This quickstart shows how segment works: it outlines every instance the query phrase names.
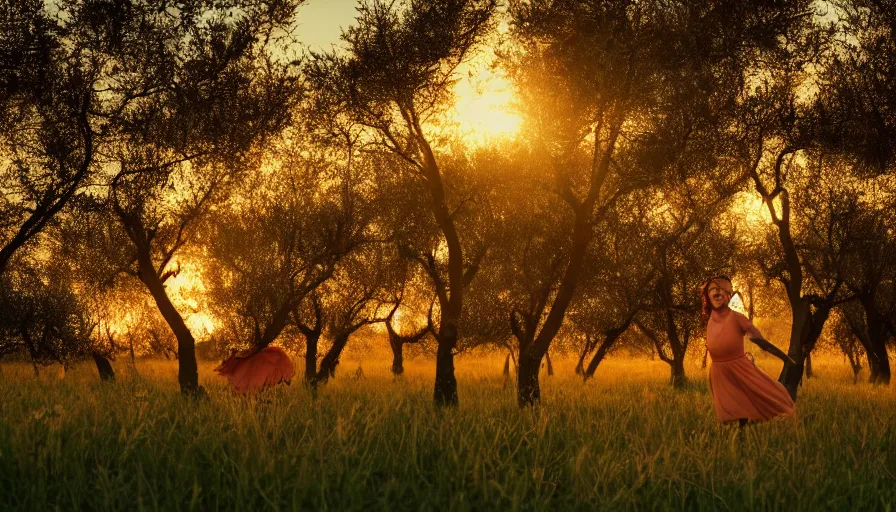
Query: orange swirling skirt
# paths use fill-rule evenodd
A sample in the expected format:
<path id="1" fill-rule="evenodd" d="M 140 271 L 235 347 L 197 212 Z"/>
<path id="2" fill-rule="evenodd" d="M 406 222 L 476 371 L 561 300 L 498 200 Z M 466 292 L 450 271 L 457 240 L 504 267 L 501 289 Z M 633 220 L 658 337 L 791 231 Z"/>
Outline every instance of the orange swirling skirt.
<path id="1" fill-rule="evenodd" d="M 289 383 L 295 372 L 294 364 L 288 355 L 280 348 L 268 346 L 258 351 L 253 351 L 233 356 L 225 361 L 214 370 L 227 379 L 237 392 L 245 394 L 256 392 L 283 382 Z"/>
<path id="2" fill-rule="evenodd" d="M 745 355 L 728 361 L 713 361 L 710 371 L 710 382 L 717 419 L 722 422 L 744 419 L 755 421 L 763 421 L 775 418 L 795 415 L 795 406 L 784 386 L 759 369 Z"/>

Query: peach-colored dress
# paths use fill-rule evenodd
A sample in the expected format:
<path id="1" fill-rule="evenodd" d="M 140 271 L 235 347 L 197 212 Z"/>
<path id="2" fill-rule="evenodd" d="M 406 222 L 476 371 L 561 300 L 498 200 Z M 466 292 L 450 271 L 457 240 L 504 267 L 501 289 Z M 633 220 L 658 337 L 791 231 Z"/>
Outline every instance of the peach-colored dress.
<path id="1" fill-rule="evenodd" d="M 227 378 L 238 393 L 252 393 L 277 384 L 281 382 L 289 382 L 292 378 L 295 371 L 293 363 L 287 354 L 280 348 L 268 346 L 259 351 L 254 351 L 231 357 L 214 370 L 221 375 Z"/>
<path id="2" fill-rule="evenodd" d="M 719 421 L 723 422 L 744 419 L 755 421 L 762 421 L 782 416 L 795 416 L 795 405 L 784 386 L 756 367 L 746 356 L 744 350 L 744 335 L 748 334 L 752 338 L 762 338 L 761 334 L 744 315 L 729 309 L 727 313 L 712 312 L 707 327 L 707 348 L 712 361 L 710 372 L 710 382 L 716 415 Z"/>

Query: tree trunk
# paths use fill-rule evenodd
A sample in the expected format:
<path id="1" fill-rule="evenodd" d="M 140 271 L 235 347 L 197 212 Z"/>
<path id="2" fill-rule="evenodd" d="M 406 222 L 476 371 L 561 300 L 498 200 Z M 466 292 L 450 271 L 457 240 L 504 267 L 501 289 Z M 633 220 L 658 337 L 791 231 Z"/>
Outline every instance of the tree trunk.
<path id="1" fill-rule="evenodd" d="M 876 377 L 873 383 L 881 385 L 889 385 L 891 380 L 891 370 L 889 362 L 889 358 L 886 346 L 886 335 L 880 337 L 872 335 L 872 347 L 875 353 L 876 369 Z"/>
<path id="2" fill-rule="evenodd" d="M 611 125 L 606 147 L 601 151 L 596 144 L 593 155 L 592 174 L 588 196 L 576 206 L 574 199 L 570 204 L 575 214 L 575 222 L 571 239 L 572 244 L 568 263 L 547 316 L 540 330 L 532 343 L 520 351 L 518 387 L 518 403 L 522 406 L 533 405 L 540 400 L 540 390 L 538 380 L 538 372 L 542 356 L 547 354 L 551 344 L 562 326 L 568 308 L 574 297 L 583 269 L 588 248 L 593 238 L 594 206 L 600 194 L 603 183 L 609 173 L 611 159 L 621 127 L 621 121 Z M 597 143 L 600 134 L 595 134 Z"/>
<path id="3" fill-rule="evenodd" d="M 518 402 L 520 407 L 528 406 L 532 406 L 538 403 L 540 399 L 539 371 L 541 364 L 541 358 L 536 355 L 533 356 L 530 351 L 522 351 L 519 359 L 518 378 Z"/>
<path id="4" fill-rule="evenodd" d="M 792 316 L 792 324 L 788 350 L 788 356 L 797 364 L 791 365 L 785 364 L 778 380 L 784 385 L 793 400 L 796 401 L 797 391 L 803 372 L 803 357 L 802 345 L 809 318 L 809 303 L 802 295 L 803 275 L 802 264 L 791 233 L 789 192 L 785 189 L 775 192 L 776 197 L 780 198 L 780 215 L 776 208 L 774 198 L 764 185 L 755 167 L 749 171 L 757 190 L 762 197 L 776 228 L 782 251 L 781 255 L 784 261 L 789 278 L 787 285 L 787 294 Z M 792 152 L 791 148 L 778 153 L 776 161 L 776 171 L 780 169 L 785 157 Z"/>
<path id="5" fill-rule="evenodd" d="M 189 329 L 181 316 L 168 297 L 164 284 L 156 272 L 150 258 L 148 247 L 141 247 L 138 243 L 138 259 L 140 270 L 140 279 L 146 286 L 154 299 L 159 311 L 171 329 L 177 340 L 178 346 L 177 354 L 179 364 L 178 379 L 182 393 L 187 394 L 201 393 L 198 381 L 198 369 L 195 350 L 195 341 Z"/>
<path id="6" fill-rule="evenodd" d="M 401 339 L 395 336 L 390 336 L 390 345 L 393 355 L 393 360 L 391 368 L 393 375 L 398 376 L 402 375 L 404 371 L 403 364 L 403 343 Z"/>
<path id="7" fill-rule="evenodd" d="M 339 363 L 340 356 L 346 345 L 351 333 L 339 333 L 334 339 L 333 344 L 327 352 L 321 361 L 320 367 L 317 372 L 315 378 L 315 383 L 325 383 L 331 378 L 335 378 L 335 370 Z"/>
<path id="8" fill-rule="evenodd" d="M 256 344 L 258 351 L 269 345 L 282 333 L 289 321 L 289 318 L 295 308 L 295 299 L 294 301 L 283 304 L 273 315 L 269 323 L 262 334 L 256 334 Z"/>
<path id="9" fill-rule="evenodd" d="M 812 378 L 813 374 L 811 355 L 822 333 L 825 323 L 829 317 L 832 306 L 830 305 L 817 306 L 814 313 L 810 312 L 808 317 L 809 325 L 803 331 L 804 339 L 802 343 L 805 359 L 805 370 L 807 379 Z"/>
<path id="10" fill-rule="evenodd" d="M 862 328 L 862 319 L 857 315 L 852 314 L 851 310 L 843 309 L 843 315 L 847 322 L 853 335 L 859 342 L 864 350 L 868 365 L 869 371 L 869 378 L 868 382 L 873 384 L 877 382 L 879 375 L 879 367 L 877 363 L 877 357 L 867 334 Z M 861 369 L 860 356 L 856 353 L 856 365 Z M 856 378 L 859 370 L 855 370 Z"/>
<path id="11" fill-rule="evenodd" d="M 857 384 L 859 372 L 860 372 L 862 367 L 861 360 L 861 355 L 851 338 L 840 343 L 840 346 L 850 365 L 854 376 L 854 384 Z"/>
<path id="12" fill-rule="evenodd" d="M 804 367 L 804 356 L 802 348 L 802 343 L 805 338 L 804 330 L 808 328 L 809 320 L 809 304 L 803 297 L 790 299 L 792 314 L 792 324 L 788 356 L 797 364 L 791 365 L 785 364 L 779 377 L 779 381 L 784 385 L 793 400 L 796 401 L 798 388 L 803 375 Z"/>
<path id="13" fill-rule="evenodd" d="M 666 310 L 667 327 L 667 333 L 672 357 L 670 363 L 671 369 L 670 382 L 674 388 L 682 388 L 686 382 L 684 366 L 684 360 L 689 339 L 688 329 L 684 329 L 683 339 L 679 332 L 677 324 L 675 322 L 674 314 L 672 310 Z"/>
<path id="14" fill-rule="evenodd" d="M 674 388 L 680 389 L 686 384 L 686 377 L 684 367 L 684 357 L 677 355 L 673 355 L 673 358 L 670 364 L 671 370 L 670 382 Z"/>
<path id="15" fill-rule="evenodd" d="M 551 359 L 548 352 L 547 354 L 546 352 L 545 357 L 547 369 L 547 375 L 549 376 L 553 376 L 554 372 Z"/>
<path id="16" fill-rule="evenodd" d="M 880 315 L 876 309 L 873 296 L 863 297 L 860 301 L 865 311 L 866 322 L 870 352 L 874 353 L 874 357 L 876 364 L 876 374 L 873 383 L 883 385 L 889 385 L 891 378 L 891 372 L 886 344 L 889 334 L 887 328 L 886 320 Z"/>
<path id="17" fill-rule="evenodd" d="M 869 345 L 866 349 L 866 357 L 868 365 L 869 371 L 869 378 L 868 382 L 872 384 L 876 384 L 880 376 L 880 366 L 878 363 L 877 356 L 874 351 Z"/>
<path id="18" fill-rule="evenodd" d="M 869 371 L 869 377 L 868 382 L 872 384 L 876 384 L 880 376 L 880 368 L 878 364 L 876 355 L 872 352 L 869 351 L 866 355 L 867 356 Z"/>
<path id="19" fill-rule="evenodd" d="M 615 343 L 619 336 L 607 335 L 599 347 L 584 373 L 583 377 L 586 381 L 591 378 L 592 378 L 598 366 L 602 361 L 609 350 Z"/>
<path id="20" fill-rule="evenodd" d="M 585 345 L 579 357 L 575 370 L 575 374 L 584 376 L 585 374 L 584 361 L 588 354 L 594 350 L 596 343 L 597 337 L 586 334 L 586 340 Z"/>
<path id="21" fill-rule="evenodd" d="M 434 390 L 434 400 L 437 406 L 457 406 L 458 400 L 457 383 L 454 370 L 454 351 L 457 340 L 457 329 L 452 323 L 441 327 L 438 337 L 438 346 L 436 362 L 436 376 Z"/>
<path id="22" fill-rule="evenodd" d="M 861 370 L 861 363 L 859 358 L 850 356 L 850 362 L 851 366 L 854 376 L 854 384 L 857 384 L 859 374 Z"/>
<path id="23" fill-rule="evenodd" d="M 577 214 L 576 223 L 572 237 L 573 245 L 568 264 L 553 303 L 539 333 L 532 342 L 520 351 L 518 390 L 518 402 L 521 406 L 534 405 L 540 398 L 540 392 L 538 380 L 538 373 L 542 359 L 547 353 L 552 342 L 562 326 L 566 312 L 574 296 L 582 270 L 587 249 L 593 236 L 586 209 Z M 535 361 L 534 375 L 528 374 L 523 370 L 525 360 L 527 365 Z"/>
<path id="24" fill-rule="evenodd" d="M 304 377 L 306 383 L 314 385 L 316 382 L 318 345 L 320 336 L 320 332 L 305 332 L 306 342 L 305 368 Z"/>
<path id="25" fill-rule="evenodd" d="M 114 380 L 115 374 L 110 362 L 107 358 L 95 351 L 93 351 L 91 355 L 96 365 L 100 379 L 104 381 Z"/>
<path id="26" fill-rule="evenodd" d="M 609 350 L 614 346 L 616 342 L 628 329 L 634 320 L 637 310 L 633 308 L 623 323 L 614 328 L 604 331 L 604 338 L 595 355 L 592 359 L 587 369 L 582 372 L 583 377 L 585 381 L 591 378 Z M 597 342 L 597 336 L 586 345 L 587 352 L 593 350 Z M 585 357 L 583 352 L 582 358 Z"/>
<path id="27" fill-rule="evenodd" d="M 441 172 L 430 144 L 422 135 L 415 138 L 424 157 L 423 174 L 429 187 L 431 212 L 444 238 L 447 248 L 447 287 L 433 280 L 440 297 L 441 317 L 439 332 L 437 336 L 438 346 L 436 362 L 436 371 L 433 396 L 436 406 L 454 406 L 458 404 L 457 382 L 454 370 L 454 351 L 457 345 L 458 331 L 458 323 L 462 313 L 464 289 L 466 285 L 467 277 L 465 273 L 463 249 L 453 217 L 446 201 L 446 194 Z M 439 271 L 433 268 L 434 273 Z"/>
<path id="28" fill-rule="evenodd" d="M 510 384 L 511 364 L 518 376 L 519 371 L 516 359 L 512 350 L 512 349 L 508 351 L 508 355 L 506 356 L 505 361 L 503 373 L 504 377 L 503 387 L 506 389 Z"/>

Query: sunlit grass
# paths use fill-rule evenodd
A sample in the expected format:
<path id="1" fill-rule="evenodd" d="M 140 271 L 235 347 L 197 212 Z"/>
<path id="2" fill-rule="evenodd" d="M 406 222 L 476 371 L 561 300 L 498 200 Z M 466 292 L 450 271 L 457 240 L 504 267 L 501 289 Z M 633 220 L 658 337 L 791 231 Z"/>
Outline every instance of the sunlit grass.
<path id="1" fill-rule="evenodd" d="M 779 421 L 739 430 L 716 425 L 703 370 L 689 366 L 691 382 L 682 392 L 668 387 L 668 367 L 661 362 L 609 360 L 599 368 L 595 380 L 583 385 L 572 373 L 572 361 L 556 361 L 556 377 L 543 377 L 543 405 L 531 411 L 516 407 L 513 382 L 505 386 L 499 358 L 461 358 L 457 362 L 461 406 L 455 410 L 439 411 L 431 403 L 432 364 L 425 361 L 408 362 L 405 377 L 393 380 L 386 362 L 363 362 L 363 377 L 355 377 L 359 362 L 345 359 L 335 380 L 323 388 L 315 401 L 302 385 L 282 386 L 249 400 L 235 396 L 213 375 L 211 363 L 201 365 L 200 374 L 211 395 L 209 401 L 186 400 L 177 393 L 175 362 L 138 362 L 136 376 L 119 362 L 117 383 L 100 383 L 89 365 L 79 366 L 64 376 L 46 370 L 35 380 L 28 365 L 5 364 L 0 382 L 0 509 L 63 510 L 141 509 L 470 510 L 835 509 L 885 510 L 896 505 L 896 392 L 853 382 L 848 370 L 836 361 L 816 361 L 817 377 L 801 389 L 798 421 Z M 759 363 L 772 371 L 772 360 Z"/>

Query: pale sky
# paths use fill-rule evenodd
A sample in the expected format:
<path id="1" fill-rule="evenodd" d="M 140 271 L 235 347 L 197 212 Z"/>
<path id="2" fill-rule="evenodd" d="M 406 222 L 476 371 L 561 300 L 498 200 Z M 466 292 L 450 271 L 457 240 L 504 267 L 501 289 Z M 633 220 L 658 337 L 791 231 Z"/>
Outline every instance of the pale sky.
<path id="1" fill-rule="evenodd" d="M 355 21 L 357 0 L 311 0 L 299 8 L 299 19 L 298 36 L 301 42 L 309 46 L 314 50 L 329 50 L 331 45 L 339 42 L 342 27 L 347 27 Z"/>

